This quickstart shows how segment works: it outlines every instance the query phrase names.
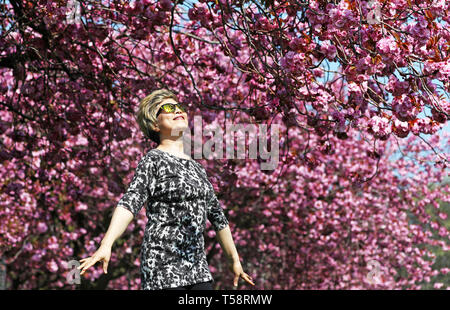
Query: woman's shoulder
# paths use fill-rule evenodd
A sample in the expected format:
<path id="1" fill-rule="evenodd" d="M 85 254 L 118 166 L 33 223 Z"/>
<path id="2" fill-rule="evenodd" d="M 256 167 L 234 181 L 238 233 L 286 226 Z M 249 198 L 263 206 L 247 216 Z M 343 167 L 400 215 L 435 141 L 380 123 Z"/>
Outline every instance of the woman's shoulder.
<path id="1" fill-rule="evenodd" d="M 170 165 L 174 164 L 175 160 L 172 155 L 169 156 L 159 149 L 153 148 L 148 151 L 144 156 L 146 157 L 146 160 L 151 161 L 153 165 L 157 165 L 155 166 L 161 165 L 165 166 L 166 165 Z"/>
<path id="2" fill-rule="evenodd" d="M 142 164 L 152 164 L 159 161 L 158 158 L 159 160 L 158 154 L 152 151 L 154 149 L 152 149 L 143 154 L 139 160 Z"/>
<path id="3" fill-rule="evenodd" d="M 144 156 L 147 160 L 152 161 L 160 161 L 158 160 L 162 158 L 161 153 L 156 150 L 158 149 L 153 148 L 154 149 L 150 149 Z"/>

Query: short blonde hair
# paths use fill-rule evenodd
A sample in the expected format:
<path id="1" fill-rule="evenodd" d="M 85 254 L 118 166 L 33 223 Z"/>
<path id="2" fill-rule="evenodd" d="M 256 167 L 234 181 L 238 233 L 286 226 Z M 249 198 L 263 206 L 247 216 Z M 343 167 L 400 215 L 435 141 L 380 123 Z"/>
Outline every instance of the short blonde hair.
<path id="1" fill-rule="evenodd" d="M 178 102 L 177 96 L 171 91 L 167 89 L 163 88 L 153 91 L 152 93 L 141 100 L 139 106 L 138 110 L 136 114 L 136 119 L 139 126 L 144 135 L 145 136 L 155 142 L 159 145 L 160 141 L 159 133 L 154 130 L 157 119 L 156 115 L 160 107 L 162 102 L 166 99 L 171 98 Z"/>

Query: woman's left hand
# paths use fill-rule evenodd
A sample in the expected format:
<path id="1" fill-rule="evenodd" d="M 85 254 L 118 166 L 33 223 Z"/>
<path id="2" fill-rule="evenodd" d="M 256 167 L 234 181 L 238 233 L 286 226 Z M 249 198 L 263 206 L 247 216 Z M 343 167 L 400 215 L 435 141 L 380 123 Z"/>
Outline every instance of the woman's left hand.
<path id="1" fill-rule="evenodd" d="M 252 279 L 248 274 L 244 272 L 240 262 L 239 260 L 235 260 L 231 262 L 230 263 L 230 269 L 234 274 L 234 278 L 233 283 L 236 288 L 238 284 L 238 281 L 240 277 L 250 284 L 254 286 L 255 285 L 252 281 Z"/>

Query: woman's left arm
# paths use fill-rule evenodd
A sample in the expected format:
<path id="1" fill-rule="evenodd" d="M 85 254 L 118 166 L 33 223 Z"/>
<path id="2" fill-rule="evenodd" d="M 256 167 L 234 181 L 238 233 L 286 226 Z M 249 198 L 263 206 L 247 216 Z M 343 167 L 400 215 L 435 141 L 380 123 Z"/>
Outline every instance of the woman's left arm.
<path id="1" fill-rule="evenodd" d="M 238 285 L 238 281 L 241 276 L 244 280 L 252 285 L 256 285 L 252 282 L 252 278 L 248 274 L 244 272 L 240 262 L 239 257 L 232 236 L 229 226 L 228 224 L 224 228 L 216 232 L 216 236 L 221 246 L 227 257 L 228 262 L 230 266 L 230 270 L 234 273 L 234 279 L 233 283 L 235 287 Z"/>

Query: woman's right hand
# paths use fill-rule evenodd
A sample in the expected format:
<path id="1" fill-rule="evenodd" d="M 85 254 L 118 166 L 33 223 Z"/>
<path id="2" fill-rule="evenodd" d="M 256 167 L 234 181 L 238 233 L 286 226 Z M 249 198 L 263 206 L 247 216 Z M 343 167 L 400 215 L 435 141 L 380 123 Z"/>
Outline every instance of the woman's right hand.
<path id="1" fill-rule="evenodd" d="M 82 270 L 79 275 L 83 275 L 88 268 L 89 268 L 99 261 L 103 261 L 103 270 L 105 274 L 107 273 L 107 269 L 108 265 L 111 255 L 111 246 L 105 245 L 101 245 L 98 249 L 91 257 L 85 258 L 80 260 L 80 263 L 83 263 L 77 268 Z"/>

